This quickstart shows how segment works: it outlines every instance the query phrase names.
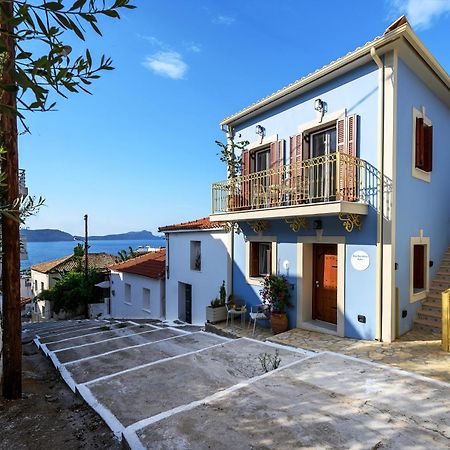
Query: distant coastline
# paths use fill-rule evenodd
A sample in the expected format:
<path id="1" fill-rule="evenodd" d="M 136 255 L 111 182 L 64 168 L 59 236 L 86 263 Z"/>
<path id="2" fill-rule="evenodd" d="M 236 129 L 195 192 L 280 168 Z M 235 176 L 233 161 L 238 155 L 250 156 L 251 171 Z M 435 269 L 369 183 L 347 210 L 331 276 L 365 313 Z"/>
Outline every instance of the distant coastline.
<path id="1" fill-rule="evenodd" d="M 23 237 L 29 242 L 58 242 L 77 241 L 84 240 L 84 236 L 75 236 L 63 231 L 56 229 L 38 229 L 34 230 L 26 229 L 22 229 L 20 232 Z M 124 233 L 99 236 L 89 236 L 89 240 L 102 241 L 114 241 L 123 240 L 128 241 L 145 240 L 147 241 L 160 240 L 164 237 L 155 235 L 151 232 L 146 230 L 134 231 Z"/>

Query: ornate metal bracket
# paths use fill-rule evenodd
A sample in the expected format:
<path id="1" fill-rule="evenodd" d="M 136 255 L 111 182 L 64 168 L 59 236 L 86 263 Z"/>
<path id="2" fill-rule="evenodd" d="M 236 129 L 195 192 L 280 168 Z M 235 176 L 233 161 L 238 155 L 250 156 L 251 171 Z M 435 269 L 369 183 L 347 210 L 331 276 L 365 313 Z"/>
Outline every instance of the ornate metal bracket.
<path id="1" fill-rule="evenodd" d="M 362 228 L 362 219 L 360 215 L 356 214 L 347 214 L 339 213 L 338 217 L 343 223 L 343 225 L 347 232 L 349 232 L 349 233 L 353 231 L 354 227 L 357 227 L 360 231 Z"/>
<path id="2" fill-rule="evenodd" d="M 307 219 L 304 217 L 299 217 L 297 218 L 286 218 L 285 221 L 290 227 L 292 231 L 297 232 L 302 228 L 307 229 L 309 225 Z"/>
<path id="3" fill-rule="evenodd" d="M 260 220 L 259 221 L 253 222 L 248 222 L 248 224 L 252 229 L 255 233 L 259 233 L 264 231 L 268 229 L 269 227 L 269 223 L 268 221 Z"/>
<path id="4" fill-rule="evenodd" d="M 223 226 L 225 232 L 228 233 L 232 231 L 233 229 L 236 234 L 240 234 L 242 231 L 237 222 L 225 222 Z"/>

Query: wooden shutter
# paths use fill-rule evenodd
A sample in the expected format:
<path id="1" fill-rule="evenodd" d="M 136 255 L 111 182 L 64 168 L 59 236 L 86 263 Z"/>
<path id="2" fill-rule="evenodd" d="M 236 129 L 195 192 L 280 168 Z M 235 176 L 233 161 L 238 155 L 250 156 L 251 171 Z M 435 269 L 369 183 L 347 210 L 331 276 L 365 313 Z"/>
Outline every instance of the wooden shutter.
<path id="1" fill-rule="evenodd" d="M 415 132 L 415 167 L 423 170 L 425 161 L 424 148 L 424 123 L 423 118 L 417 117 L 415 127 L 416 127 Z"/>
<path id="2" fill-rule="evenodd" d="M 424 125 L 424 164 L 423 170 L 427 172 L 432 172 L 432 164 L 433 142 L 433 127 Z"/>
<path id="3" fill-rule="evenodd" d="M 346 190 L 346 201 L 357 201 L 357 172 L 354 159 L 357 155 L 358 124 L 358 118 L 356 114 L 346 117 L 346 132 L 347 136 L 346 141 L 346 153 L 351 157 L 346 160 L 346 182 L 345 186 Z"/>
<path id="4" fill-rule="evenodd" d="M 272 245 L 273 244 L 269 243 L 269 248 L 267 256 L 267 260 L 268 268 L 267 266 L 268 272 L 268 274 L 272 274 Z"/>
<path id="5" fill-rule="evenodd" d="M 250 277 L 255 277 L 259 276 L 259 242 L 250 242 L 250 256 L 249 254 L 250 260 Z"/>
<path id="6" fill-rule="evenodd" d="M 413 250 L 413 289 L 425 289 L 425 275 L 424 277 L 425 271 L 425 245 L 414 245 Z"/>
<path id="7" fill-rule="evenodd" d="M 290 171 L 289 175 L 290 189 L 290 203 L 293 205 L 302 203 L 305 198 L 306 194 L 303 188 L 306 181 L 304 166 L 301 164 L 304 158 L 304 152 L 305 148 L 304 143 L 304 136 L 302 132 L 298 134 L 290 137 Z"/>
<path id="8" fill-rule="evenodd" d="M 271 188 L 270 195 L 271 205 L 274 206 L 279 204 L 281 200 L 281 192 L 282 184 L 284 180 L 282 168 L 284 164 L 284 146 L 285 140 L 279 140 L 270 144 L 270 169 L 277 171 L 271 175 L 269 183 Z"/>
<path id="9" fill-rule="evenodd" d="M 237 209 L 241 209 L 249 206 L 250 190 L 250 183 L 248 177 L 250 173 L 250 151 L 245 149 L 242 153 L 242 174 L 241 193 L 241 197 L 240 197 L 237 205 Z"/>
<path id="10" fill-rule="evenodd" d="M 343 119 L 338 119 L 337 122 L 336 126 L 337 132 L 337 152 L 340 152 L 345 153 L 346 151 L 346 134 L 345 130 L 346 126 L 346 120 L 345 118 Z"/>

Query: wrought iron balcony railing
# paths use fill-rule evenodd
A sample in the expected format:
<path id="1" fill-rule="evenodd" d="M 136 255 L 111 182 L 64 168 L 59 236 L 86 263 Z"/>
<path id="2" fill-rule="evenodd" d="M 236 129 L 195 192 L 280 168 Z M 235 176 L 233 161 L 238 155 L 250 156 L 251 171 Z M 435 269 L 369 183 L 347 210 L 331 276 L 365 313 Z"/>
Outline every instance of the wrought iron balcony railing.
<path id="1" fill-rule="evenodd" d="M 360 202 L 377 209 L 381 206 L 378 204 L 381 185 L 381 173 L 369 163 L 359 158 L 342 153 L 334 153 L 291 164 L 232 178 L 212 184 L 212 214 L 218 214 L 241 211 L 281 207 L 288 207 L 335 201 Z M 384 202 L 384 217 L 390 216 L 391 194 L 391 180 L 384 177 L 383 188 L 385 193 Z"/>

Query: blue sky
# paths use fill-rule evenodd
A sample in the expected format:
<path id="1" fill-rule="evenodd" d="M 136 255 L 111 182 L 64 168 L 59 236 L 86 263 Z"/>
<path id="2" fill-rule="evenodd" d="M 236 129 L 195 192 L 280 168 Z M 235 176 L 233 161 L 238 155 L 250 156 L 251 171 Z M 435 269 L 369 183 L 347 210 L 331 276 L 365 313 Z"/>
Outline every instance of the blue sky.
<path id="1" fill-rule="evenodd" d="M 218 124 L 220 120 L 380 35 L 395 18 L 405 12 L 419 36 L 446 70 L 450 72 L 450 0 L 352 0 L 341 2 L 330 0 L 313 1 L 287 0 L 271 1 L 133 0 L 139 9 L 125 12 L 120 21 L 106 19 L 101 22 L 104 38 L 89 35 L 88 45 L 94 55 L 107 54 L 113 58 L 116 70 L 106 74 L 92 86 L 93 96 L 81 94 L 58 100 L 58 112 L 30 115 L 27 120 L 33 134 L 20 137 L 20 165 L 27 170 L 27 183 L 31 194 L 45 196 L 47 205 L 26 224 L 31 228 L 58 228 L 76 234 L 83 233 L 83 214 L 89 214 L 91 234 L 101 234 L 146 229 L 153 231 L 159 226 L 204 216 L 210 213 L 210 183 L 224 178 L 225 170 L 218 158 L 214 140 L 224 138 Z"/>

